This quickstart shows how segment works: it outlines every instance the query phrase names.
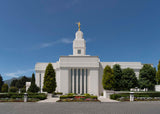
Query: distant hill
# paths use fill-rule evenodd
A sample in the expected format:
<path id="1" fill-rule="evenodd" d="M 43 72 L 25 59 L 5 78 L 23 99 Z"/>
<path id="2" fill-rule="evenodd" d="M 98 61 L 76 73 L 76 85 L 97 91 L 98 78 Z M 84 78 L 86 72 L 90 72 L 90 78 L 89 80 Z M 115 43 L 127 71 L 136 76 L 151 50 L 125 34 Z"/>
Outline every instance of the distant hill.
<path id="1" fill-rule="evenodd" d="M 12 78 L 7 80 L 4 80 L 4 83 L 8 84 L 9 87 L 11 83 L 13 80 L 18 79 L 18 80 L 21 79 L 23 76 L 17 77 L 17 78 Z M 31 77 L 28 77 L 28 78 L 31 78 Z M 26 76 L 27 77 L 27 76 Z"/>

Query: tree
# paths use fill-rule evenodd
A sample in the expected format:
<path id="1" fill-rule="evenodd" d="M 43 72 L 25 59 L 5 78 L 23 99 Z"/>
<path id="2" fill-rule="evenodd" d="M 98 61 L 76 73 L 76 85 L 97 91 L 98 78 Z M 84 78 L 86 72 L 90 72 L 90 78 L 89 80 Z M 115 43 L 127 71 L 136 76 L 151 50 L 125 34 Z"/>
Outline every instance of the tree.
<path id="1" fill-rule="evenodd" d="M 130 90 L 130 88 L 134 88 L 138 86 L 138 82 L 137 78 L 133 69 L 127 68 L 125 69 L 123 69 L 122 72 L 122 90 Z"/>
<path id="2" fill-rule="evenodd" d="M 160 61 L 159 59 L 159 63 L 157 67 L 158 67 L 158 70 L 156 74 L 156 78 L 157 84 L 160 84 Z"/>
<path id="3" fill-rule="evenodd" d="M 21 77 L 20 79 L 16 79 L 12 81 L 10 86 L 17 87 L 19 89 L 24 88 L 24 87 L 26 83 L 26 82 L 30 82 L 31 80 L 32 79 L 25 76 Z"/>
<path id="4" fill-rule="evenodd" d="M 3 84 L 1 91 L 4 92 L 8 92 L 8 84 Z"/>
<path id="5" fill-rule="evenodd" d="M 4 84 L 3 79 L 0 73 L 0 93 L 1 91 L 2 85 Z"/>
<path id="6" fill-rule="evenodd" d="M 28 92 L 36 93 L 40 90 L 38 86 L 37 88 L 37 85 L 35 83 L 35 74 L 33 72 L 32 76 L 31 85 L 28 90 Z"/>
<path id="7" fill-rule="evenodd" d="M 16 79 L 14 81 L 13 79 L 10 85 L 12 87 L 16 87 L 16 83 L 19 81 Z"/>
<path id="8" fill-rule="evenodd" d="M 10 92 L 16 93 L 18 90 L 18 88 L 16 87 L 10 87 L 9 89 L 9 93 Z"/>
<path id="9" fill-rule="evenodd" d="M 122 70 L 119 64 L 115 64 L 113 67 L 114 78 L 115 80 L 114 86 L 114 90 L 119 90 L 117 91 L 121 90 L 122 84 Z"/>
<path id="10" fill-rule="evenodd" d="M 47 67 L 46 67 L 44 79 L 43 91 L 45 91 L 49 93 L 51 93 L 55 91 L 57 84 L 56 86 L 56 81 L 55 72 L 51 63 L 49 63 Z"/>
<path id="11" fill-rule="evenodd" d="M 104 89 L 107 90 L 112 90 L 114 87 L 114 76 L 113 71 L 110 66 L 107 65 L 104 70 L 103 73 L 102 84 Z"/>
<path id="12" fill-rule="evenodd" d="M 152 66 L 148 64 L 144 64 L 141 70 L 140 71 L 139 78 L 139 82 L 140 88 L 144 89 L 142 88 L 148 88 L 150 90 L 154 90 L 154 86 L 156 83 L 156 78 L 155 80 L 156 74 L 156 69 L 152 67 Z"/>

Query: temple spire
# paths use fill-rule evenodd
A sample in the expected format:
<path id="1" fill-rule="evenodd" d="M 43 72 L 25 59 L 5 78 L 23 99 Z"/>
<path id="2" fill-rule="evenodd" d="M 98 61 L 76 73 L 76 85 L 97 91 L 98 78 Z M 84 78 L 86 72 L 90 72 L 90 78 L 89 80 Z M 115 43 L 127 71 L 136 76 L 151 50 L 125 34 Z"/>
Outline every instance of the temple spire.
<path id="1" fill-rule="evenodd" d="M 79 29 L 77 30 L 80 31 L 80 25 L 81 25 L 79 21 L 77 24 Z"/>

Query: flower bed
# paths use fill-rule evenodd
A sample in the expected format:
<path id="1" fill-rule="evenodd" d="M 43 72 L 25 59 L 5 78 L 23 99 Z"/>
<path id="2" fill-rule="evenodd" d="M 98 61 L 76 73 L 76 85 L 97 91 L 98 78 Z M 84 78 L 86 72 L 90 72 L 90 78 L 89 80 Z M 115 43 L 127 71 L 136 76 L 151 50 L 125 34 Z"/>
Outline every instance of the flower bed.
<path id="1" fill-rule="evenodd" d="M 60 96 L 60 100 L 56 102 L 100 102 L 97 98 L 97 96 L 90 95 L 88 94 L 81 95 L 67 94 L 69 95 L 64 95 Z"/>

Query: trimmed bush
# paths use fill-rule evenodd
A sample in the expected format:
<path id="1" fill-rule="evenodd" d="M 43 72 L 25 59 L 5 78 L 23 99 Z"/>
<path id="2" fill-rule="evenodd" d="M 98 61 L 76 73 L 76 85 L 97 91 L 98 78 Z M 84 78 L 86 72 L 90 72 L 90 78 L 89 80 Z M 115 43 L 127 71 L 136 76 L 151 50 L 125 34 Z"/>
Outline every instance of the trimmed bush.
<path id="1" fill-rule="evenodd" d="M 61 92 L 54 92 L 55 95 L 63 95 L 63 93 Z"/>
<path id="2" fill-rule="evenodd" d="M 64 95 L 60 96 L 60 99 L 64 99 L 68 98 L 68 95 Z"/>
<path id="3" fill-rule="evenodd" d="M 26 88 L 22 88 L 20 89 L 21 93 L 25 93 L 26 92 Z"/>
<path id="4" fill-rule="evenodd" d="M 160 97 L 160 92 L 147 92 L 143 93 L 135 93 L 134 96 L 137 97 Z M 123 97 L 126 98 L 128 97 L 129 99 L 130 93 L 122 93 L 120 94 L 114 94 L 110 95 L 110 98 L 115 100 L 119 100 L 118 99 Z"/>
<path id="5" fill-rule="evenodd" d="M 16 93 L 18 90 L 18 88 L 16 87 L 10 87 L 9 89 L 9 93 L 10 92 Z"/>
<path id="6" fill-rule="evenodd" d="M 3 84 L 1 90 L 1 92 L 8 92 L 8 84 Z"/>
<path id="7" fill-rule="evenodd" d="M 23 98 L 24 96 L 24 94 L 13 93 L 10 93 L 6 94 L 0 94 L 0 98 L 13 98 L 14 99 L 19 98 Z M 47 95 L 43 93 L 38 93 L 40 94 L 28 94 L 28 98 L 33 98 L 41 100 L 43 100 L 47 98 Z"/>

